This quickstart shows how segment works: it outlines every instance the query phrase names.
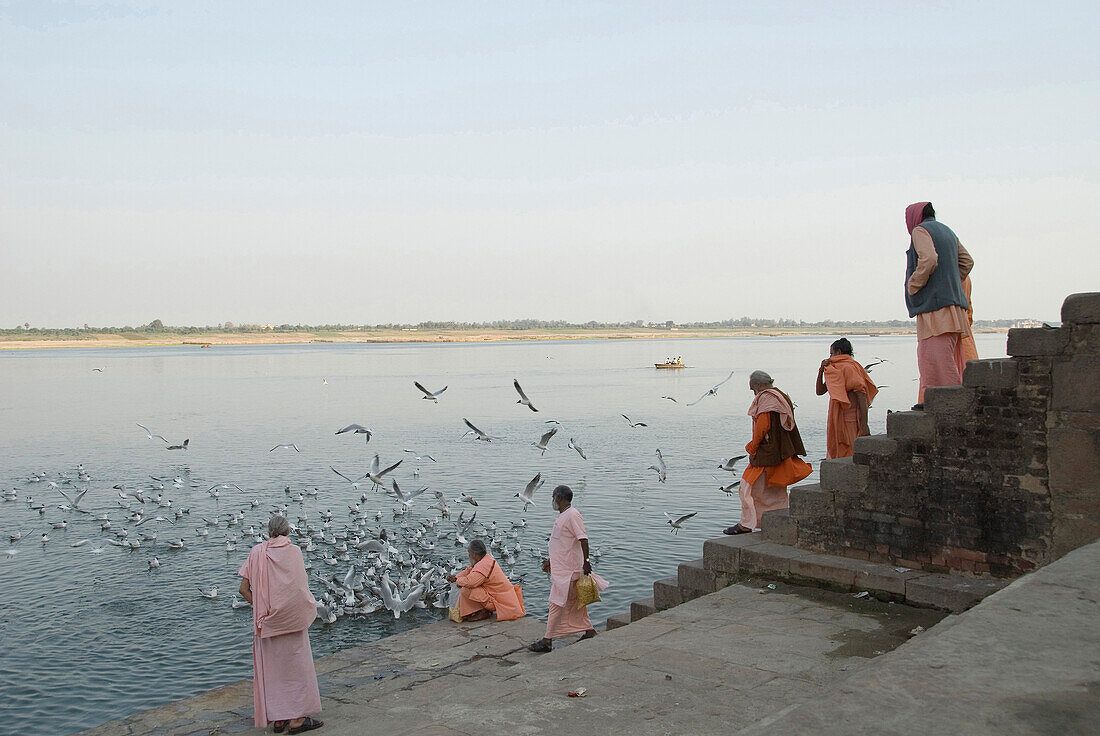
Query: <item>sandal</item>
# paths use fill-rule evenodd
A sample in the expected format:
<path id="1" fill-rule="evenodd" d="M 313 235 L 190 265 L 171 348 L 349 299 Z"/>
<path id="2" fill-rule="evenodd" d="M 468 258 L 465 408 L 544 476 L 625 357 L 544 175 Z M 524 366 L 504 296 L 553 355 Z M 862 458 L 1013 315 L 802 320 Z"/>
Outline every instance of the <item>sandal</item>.
<path id="1" fill-rule="evenodd" d="M 597 636 L 597 632 L 593 629 L 592 629 L 585 632 L 579 640 L 584 640 L 593 638 Z"/>
<path id="2" fill-rule="evenodd" d="M 286 721 L 277 721 L 273 723 L 273 733 L 281 733 L 286 730 L 288 722 Z"/>
<path id="3" fill-rule="evenodd" d="M 301 726 L 289 728 L 288 733 L 291 734 L 296 734 L 301 733 L 319 728 L 324 725 L 322 721 L 315 720 L 311 717 L 306 717 Z"/>
<path id="4" fill-rule="evenodd" d="M 741 534 L 752 533 L 753 530 L 742 526 L 739 523 L 727 528 L 722 532 L 727 535 L 734 535 Z"/>
<path id="5" fill-rule="evenodd" d="M 552 645 L 544 639 L 541 639 L 528 646 L 529 650 L 536 653 L 546 653 L 552 651 Z"/>

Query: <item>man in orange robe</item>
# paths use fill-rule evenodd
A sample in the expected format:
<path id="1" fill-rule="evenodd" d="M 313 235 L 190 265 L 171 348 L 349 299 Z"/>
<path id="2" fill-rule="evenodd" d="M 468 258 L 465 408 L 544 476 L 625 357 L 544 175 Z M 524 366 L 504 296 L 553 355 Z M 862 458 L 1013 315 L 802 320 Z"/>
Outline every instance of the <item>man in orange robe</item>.
<path id="1" fill-rule="evenodd" d="M 830 345 L 830 357 L 821 363 L 816 384 L 816 392 L 819 396 L 828 393 L 830 397 L 827 421 L 827 458 L 852 457 L 855 437 L 869 435 L 868 410 L 878 391 L 864 367 L 853 358 L 853 349 L 849 340 L 841 338 Z"/>
<path id="2" fill-rule="evenodd" d="M 967 316 L 968 324 L 971 329 L 970 334 L 962 338 L 961 342 L 964 361 L 978 360 L 979 356 L 976 348 L 976 344 L 972 328 L 974 317 L 973 301 L 971 297 L 972 291 L 972 285 L 969 276 L 962 280 L 964 294 L 968 302 Z"/>
<path id="3" fill-rule="evenodd" d="M 753 438 L 745 447 L 750 464 L 744 471 L 739 487 L 741 503 L 741 518 L 738 523 L 724 530 L 725 535 L 749 533 L 759 526 L 761 516 L 767 511 L 788 508 L 787 487 L 808 477 L 812 471 L 812 467 L 798 456 L 806 453 L 794 420 L 793 405 L 789 397 L 774 387 L 772 378 L 764 371 L 755 371 L 750 375 L 749 386 L 756 396 L 747 412 L 753 420 Z"/>
<path id="4" fill-rule="evenodd" d="M 488 554 L 485 544 L 479 539 L 475 539 L 469 544 L 468 553 L 471 565 L 455 575 L 448 576 L 448 580 L 459 585 L 459 608 L 463 621 L 475 621 L 487 619 L 495 612 L 499 622 L 522 618 L 525 614 L 525 608 L 516 588 L 511 582 L 492 556 Z"/>

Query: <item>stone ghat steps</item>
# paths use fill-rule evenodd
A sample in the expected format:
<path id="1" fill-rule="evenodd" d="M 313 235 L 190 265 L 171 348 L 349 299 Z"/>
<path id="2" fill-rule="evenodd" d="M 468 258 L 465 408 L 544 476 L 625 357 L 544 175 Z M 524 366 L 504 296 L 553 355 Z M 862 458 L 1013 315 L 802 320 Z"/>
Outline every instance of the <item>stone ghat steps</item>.
<path id="1" fill-rule="evenodd" d="M 1009 580 L 984 576 L 963 576 L 942 574 L 808 551 L 775 541 L 789 534 L 789 515 L 785 511 L 764 514 L 764 532 L 709 539 L 703 545 L 703 558 L 679 564 L 677 576 L 654 581 L 652 598 L 633 601 L 629 613 L 608 617 L 605 628 L 611 630 L 717 591 L 748 578 L 783 581 L 792 584 L 849 593 L 865 592 L 876 599 L 957 613 L 969 609 L 984 598 L 1009 584 Z"/>

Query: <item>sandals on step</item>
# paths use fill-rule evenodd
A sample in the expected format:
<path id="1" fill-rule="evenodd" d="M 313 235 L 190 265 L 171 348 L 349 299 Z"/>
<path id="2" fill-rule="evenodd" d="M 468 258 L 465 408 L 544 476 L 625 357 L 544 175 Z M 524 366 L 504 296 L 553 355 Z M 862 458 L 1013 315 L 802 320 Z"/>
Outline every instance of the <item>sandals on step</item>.
<path id="1" fill-rule="evenodd" d="M 319 728 L 324 725 L 322 721 L 319 721 L 310 717 L 306 717 L 301 726 L 289 728 L 288 731 L 289 734 L 296 734 L 301 733 Z"/>
<path id="2" fill-rule="evenodd" d="M 287 721 L 278 721 L 273 723 L 273 733 L 282 733 L 286 730 L 288 723 Z"/>
<path id="3" fill-rule="evenodd" d="M 540 639 L 528 646 L 529 650 L 536 653 L 546 653 L 552 651 L 552 645 L 548 643 L 543 639 Z"/>
<path id="4" fill-rule="evenodd" d="M 742 526 L 739 523 L 727 528 L 722 532 L 727 535 L 734 535 L 741 534 L 752 533 L 753 530 Z"/>

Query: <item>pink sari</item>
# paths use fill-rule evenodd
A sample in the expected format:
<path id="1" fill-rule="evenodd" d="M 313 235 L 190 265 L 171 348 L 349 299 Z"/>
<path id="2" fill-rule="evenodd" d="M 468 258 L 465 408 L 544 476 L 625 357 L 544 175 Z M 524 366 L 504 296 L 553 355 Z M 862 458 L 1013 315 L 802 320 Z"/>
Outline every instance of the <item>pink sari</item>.
<path id="1" fill-rule="evenodd" d="M 581 514 L 575 508 L 571 507 L 560 513 L 556 520 L 551 535 L 548 548 L 551 568 L 551 586 L 547 630 L 544 638 L 550 639 L 569 634 L 587 631 L 593 628 L 586 607 L 578 607 L 575 582 L 583 576 L 584 555 L 579 540 L 588 539 Z M 594 572 L 591 576 L 598 590 L 605 590 L 609 584 Z"/>

